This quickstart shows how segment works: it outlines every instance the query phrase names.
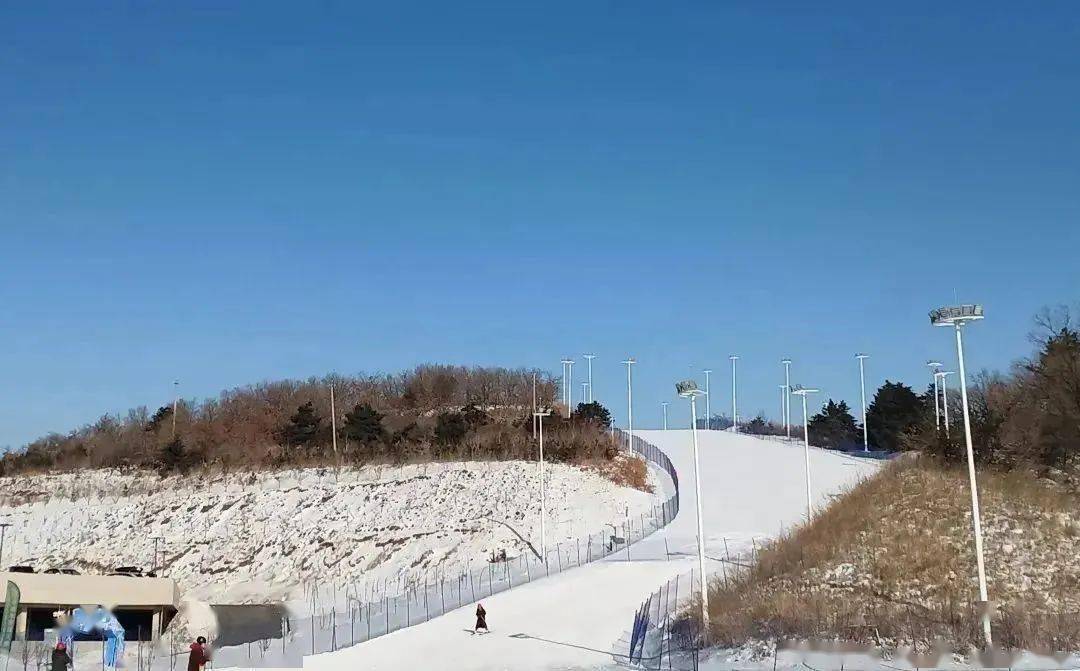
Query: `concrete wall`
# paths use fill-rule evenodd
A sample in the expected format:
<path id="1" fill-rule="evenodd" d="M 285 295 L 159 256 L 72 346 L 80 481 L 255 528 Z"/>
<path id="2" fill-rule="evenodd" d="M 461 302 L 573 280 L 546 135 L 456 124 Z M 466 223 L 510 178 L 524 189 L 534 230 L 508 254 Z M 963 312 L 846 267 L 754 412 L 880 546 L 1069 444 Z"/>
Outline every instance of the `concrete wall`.
<path id="1" fill-rule="evenodd" d="M 179 604 L 179 591 L 174 580 L 167 578 L 139 578 L 118 576 L 44 574 L 0 572 L 0 600 L 4 597 L 6 582 L 11 580 L 19 587 L 21 594 L 20 600 L 23 605 L 100 605 L 107 608 L 122 607 L 136 607 L 149 609 L 166 606 L 174 608 Z"/>

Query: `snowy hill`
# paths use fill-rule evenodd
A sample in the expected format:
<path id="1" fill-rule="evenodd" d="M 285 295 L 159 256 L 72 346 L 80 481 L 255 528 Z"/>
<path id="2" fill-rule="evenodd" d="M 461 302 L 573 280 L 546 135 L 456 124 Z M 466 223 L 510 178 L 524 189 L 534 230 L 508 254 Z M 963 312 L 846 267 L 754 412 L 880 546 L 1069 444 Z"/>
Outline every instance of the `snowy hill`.
<path id="1" fill-rule="evenodd" d="M 164 573 L 178 581 L 184 600 L 197 603 L 258 603 L 289 600 L 293 611 L 322 610 L 348 592 L 375 597 L 394 594 L 434 572 L 450 574 L 475 563 L 484 564 L 493 552 L 516 558 L 539 533 L 539 478 L 536 464 L 521 462 L 462 462 L 346 470 L 306 469 L 272 473 L 216 475 L 208 478 L 96 471 L 0 478 L 0 520 L 10 521 L 3 565 L 29 564 L 38 570 L 66 566 L 88 573 L 106 572 L 118 566 L 164 567 Z M 597 531 L 608 521 L 650 510 L 656 499 L 653 494 L 618 486 L 593 471 L 552 463 L 548 468 L 548 534 L 551 541 Z M 155 563 L 155 536 L 162 554 Z M 210 627 L 210 622 L 196 621 L 193 628 Z"/>
<path id="2" fill-rule="evenodd" d="M 321 671 L 351 668 L 380 669 L 525 669 L 610 668 L 625 651 L 625 637 L 639 604 L 665 581 L 692 570 L 696 533 L 693 463 L 689 431 L 643 431 L 635 434 L 666 451 L 680 476 L 681 512 L 667 527 L 632 546 L 630 551 L 495 595 L 484 601 L 492 634 L 474 636 L 464 631 L 473 628 L 472 604 L 435 619 L 341 651 L 304 658 L 304 667 Z M 707 556 L 748 556 L 757 540 L 775 536 L 782 528 L 798 522 L 805 516 L 804 453 L 801 446 L 718 431 L 699 431 Z M 816 505 L 821 505 L 878 468 L 878 464 L 823 450 L 811 449 L 811 467 Z M 717 571 L 719 563 L 711 560 L 707 570 Z"/>

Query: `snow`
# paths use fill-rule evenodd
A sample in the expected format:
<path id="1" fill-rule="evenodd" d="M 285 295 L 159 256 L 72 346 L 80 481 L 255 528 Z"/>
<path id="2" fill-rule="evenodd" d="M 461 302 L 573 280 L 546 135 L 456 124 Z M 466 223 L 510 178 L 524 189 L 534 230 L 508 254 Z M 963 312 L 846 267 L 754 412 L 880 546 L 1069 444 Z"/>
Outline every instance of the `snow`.
<path id="1" fill-rule="evenodd" d="M 693 465 L 690 431 L 640 431 L 635 434 L 665 451 L 679 472 L 681 491 L 680 513 L 668 527 L 615 556 L 501 593 L 483 601 L 493 633 L 474 636 L 466 631 L 473 627 L 473 604 L 432 620 L 344 650 L 304 658 L 304 668 L 319 671 L 352 668 L 379 669 L 593 669 L 613 667 L 625 651 L 625 636 L 641 603 L 665 581 L 690 570 L 696 563 L 696 531 Z M 794 444 L 717 431 L 699 431 L 706 546 L 710 572 L 718 570 L 717 557 L 749 555 L 757 541 L 768 538 L 804 518 L 806 503 L 803 447 Z M 815 505 L 821 505 L 876 470 L 879 464 L 824 450 L 811 449 L 811 467 Z M 658 476 L 662 489 L 671 485 Z"/>
<path id="2" fill-rule="evenodd" d="M 492 552 L 504 551 L 512 559 L 528 549 L 514 532 L 530 540 L 539 537 L 539 479 L 537 465 L 526 462 L 453 462 L 402 466 L 374 466 L 348 470 L 304 469 L 268 473 L 160 478 L 153 474 L 98 471 L 0 478 L 0 520 L 11 521 L 3 556 L 5 565 L 30 564 L 39 570 L 69 565 L 89 573 L 105 572 L 119 566 L 152 566 L 156 535 L 165 554 L 166 574 L 176 579 L 181 589 L 190 633 L 214 633 L 208 604 L 288 602 L 293 613 L 321 612 L 344 600 L 347 592 L 375 600 L 400 593 L 408 582 L 422 581 L 429 573 L 452 575 L 474 564 L 484 565 Z M 548 464 L 549 543 L 600 531 L 607 522 L 650 511 L 656 496 L 617 485 L 594 472 L 561 464 Z"/>

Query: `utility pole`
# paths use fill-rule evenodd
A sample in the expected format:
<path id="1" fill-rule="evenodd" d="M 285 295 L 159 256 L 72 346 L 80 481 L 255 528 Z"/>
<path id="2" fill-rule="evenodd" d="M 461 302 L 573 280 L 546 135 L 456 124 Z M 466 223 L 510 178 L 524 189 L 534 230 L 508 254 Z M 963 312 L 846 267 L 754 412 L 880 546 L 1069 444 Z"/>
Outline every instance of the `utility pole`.
<path id="1" fill-rule="evenodd" d="M 636 361 L 633 357 L 629 357 L 625 360 L 621 362 L 627 366 L 628 411 L 628 452 L 633 452 L 633 440 L 632 385 L 632 374 L 631 370 Z"/>
<path id="2" fill-rule="evenodd" d="M 593 396 L 593 384 L 592 365 L 592 361 L 595 357 L 595 354 L 584 354 L 583 357 L 587 360 L 588 372 L 588 402 L 592 403 L 594 399 Z"/>
<path id="3" fill-rule="evenodd" d="M 967 322 L 983 319 L 984 314 L 982 305 L 961 305 L 940 308 L 929 313 L 932 325 L 943 327 L 954 326 L 961 385 L 961 392 L 971 500 L 973 529 L 974 533 L 980 601 L 981 599 L 983 634 L 988 648 L 993 646 L 989 607 L 989 603 L 984 564 L 980 509 L 970 423 L 970 415 L 966 383 L 966 376 L 962 337 L 962 328 Z"/>
<path id="4" fill-rule="evenodd" d="M 867 415 L 864 368 L 864 361 L 869 355 L 857 352 L 856 357 L 859 361 L 862 409 L 862 419 L 864 439 L 864 452 L 868 452 L 868 438 Z"/>
<path id="5" fill-rule="evenodd" d="M 177 424 L 176 421 L 178 405 L 178 387 L 179 383 L 178 380 L 174 380 L 174 397 L 172 417 L 172 439 L 175 440 L 176 436 L 176 428 Z"/>

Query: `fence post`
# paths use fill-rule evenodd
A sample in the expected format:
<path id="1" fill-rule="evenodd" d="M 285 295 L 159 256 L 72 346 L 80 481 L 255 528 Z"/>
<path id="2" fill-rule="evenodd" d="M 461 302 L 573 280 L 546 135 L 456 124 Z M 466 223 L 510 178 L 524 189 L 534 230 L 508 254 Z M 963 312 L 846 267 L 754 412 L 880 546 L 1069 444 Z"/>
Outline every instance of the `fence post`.
<path id="1" fill-rule="evenodd" d="M 559 562 L 559 572 L 561 573 L 563 570 L 562 562 L 561 557 L 561 544 L 557 542 L 557 551 Z"/>
<path id="2" fill-rule="evenodd" d="M 509 570 L 509 562 L 504 561 L 505 574 L 507 579 L 508 585 L 508 589 L 512 588 L 512 581 L 511 576 Z"/>

